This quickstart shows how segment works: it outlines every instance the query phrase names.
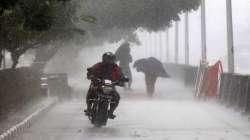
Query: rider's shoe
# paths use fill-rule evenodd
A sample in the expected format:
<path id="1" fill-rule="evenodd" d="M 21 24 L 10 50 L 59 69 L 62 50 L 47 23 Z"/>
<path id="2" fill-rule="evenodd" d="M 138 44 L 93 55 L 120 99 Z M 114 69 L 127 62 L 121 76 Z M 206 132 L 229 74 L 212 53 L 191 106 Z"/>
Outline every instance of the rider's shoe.
<path id="1" fill-rule="evenodd" d="M 108 117 L 108 118 L 113 119 L 116 117 L 113 113 L 109 112 Z"/>

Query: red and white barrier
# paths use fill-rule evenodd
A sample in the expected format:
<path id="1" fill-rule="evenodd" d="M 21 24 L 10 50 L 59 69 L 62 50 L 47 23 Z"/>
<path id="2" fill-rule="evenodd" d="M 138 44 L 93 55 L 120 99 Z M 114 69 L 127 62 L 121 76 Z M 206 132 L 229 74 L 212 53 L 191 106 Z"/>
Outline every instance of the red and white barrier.
<path id="1" fill-rule="evenodd" d="M 219 86 L 220 76 L 223 71 L 222 65 L 221 61 L 218 61 L 218 62 L 211 66 L 208 66 L 207 63 L 201 63 L 198 73 L 196 83 L 196 89 L 195 96 L 199 98 L 203 98 L 207 99 L 212 98 L 216 98 L 218 95 Z"/>

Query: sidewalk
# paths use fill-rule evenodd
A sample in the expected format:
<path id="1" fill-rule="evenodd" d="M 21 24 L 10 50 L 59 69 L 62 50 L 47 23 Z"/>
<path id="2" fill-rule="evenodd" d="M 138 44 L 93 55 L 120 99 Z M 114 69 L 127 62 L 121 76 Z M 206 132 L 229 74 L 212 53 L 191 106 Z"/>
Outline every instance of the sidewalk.
<path id="1" fill-rule="evenodd" d="M 46 98 L 41 99 L 35 100 L 31 102 L 26 104 L 26 106 L 16 112 L 8 112 L 3 118 L 3 120 L 0 120 L 0 134 L 1 134 L 6 131 L 14 125 L 21 122 L 22 121 L 28 116 L 37 110 L 41 108 L 51 102 L 51 100 Z"/>

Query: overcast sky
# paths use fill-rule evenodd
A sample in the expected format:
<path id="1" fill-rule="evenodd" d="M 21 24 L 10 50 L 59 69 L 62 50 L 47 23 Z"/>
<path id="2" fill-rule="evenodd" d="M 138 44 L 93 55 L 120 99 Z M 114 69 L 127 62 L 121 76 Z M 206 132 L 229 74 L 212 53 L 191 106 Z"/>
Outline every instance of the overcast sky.
<path id="1" fill-rule="evenodd" d="M 80 80 L 84 79 L 85 73 L 86 73 L 85 68 L 101 60 L 101 54 L 106 51 L 115 51 L 122 41 L 112 44 L 106 43 L 103 45 L 98 45 L 93 48 L 84 48 L 80 50 L 73 46 L 69 46 L 60 50 L 59 52 L 49 64 L 46 70 L 48 72 L 67 72 L 70 76 L 70 81 L 72 85 L 80 87 L 82 86 Z M 219 60 L 223 61 L 223 66 L 225 70 L 227 67 L 227 52 L 226 29 L 226 0 L 206 0 L 207 34 L 207 51 L 208 61 L 212 64 Z M 233 20 L 234 30 L 235 52 L 236 73 L 250 73 L 249 59 L 250 57 L 250 9 L 250 0 L 232 0 L 233 4 Z M 163 61 L 166 60 L 165 53 L 166 55 L 166 49 L 165 47 L 160 51 L 159 47 L 156 49 L 150 49 L 147 47 L 153 47 L 162 45 L 162 46 L 166 46 L 166 31 L 164 30 L 160 32 L 150 34 L 142 29 L 135 31 L 142 44 L 140 45 L 132 44 L 132 52 L 134 60 L 145 57 L 148 57 L 153 50 L 157 50 L 158 54 L 158 58 L 161 51 L 163 56 Z M 201 52 L 200 14 L 200 9 L 197 10 L 190 13 L 190 63 L 197 66 L 200 60 Z M 184 63 L 184 28 L 183 15 L 181 15 L 181 20 L 179 24 L 180 46 L 180 63 Z M 174 59 L 174 30 L 173 26 L 170 30 L 170 51 L 171 63 Z M 33 59 L 31 55 L 27 55 L 20 60 L 22 66 L 31 63 L 31 61 L 25 61 Z M 115 32 L 111 35 L 115 36 Z M 152 43 L 152 37 L 154 40 Z"/>
<path id="2" fill-rule="evenodd" d="M 227 69 L 227 51 L 226 28 L 226 0 L 206 0 L 207 32 L 207 51 L 208 61 L 212 64 L 219 60 L 223 62 L 224 69 Z M 249 59 L 250 57 L 250 26 L 250 9 L 249 11 L 250 4 L 250 0 L 233 0 L 233 22 L 234 28 L 235 50 L 235 56 L 236 72 L 241 73 L 250 73 Z M 67 72 L 72 75 L 71 80 L 74 84 L 76 86 L 79 80 L 84 77 L 79 77 L 79 74 L 84 76 L 84 69 L 88 66 L 90 66 L 96 62 L 101 60 L 101 54 L 106 51 L 115 51 L 122 41 L 112 44 L 106 43 L 105 45 L 97 46 L 91 49 L 89 48 L 85 48 L 81 51 L 79 53 L 74 61 L 65 62 L 65 59 L 60 59 L 63 57 L 68 57 L 63 54 L 63 52 L 58 54 L 55 58 L 50 64 L 52 69 L 47 69 L 47 71 L 54 72 Z M 137 30 L 136 32 L 142 44 L 138 46 L 139 45 L 133 44 L 132 47 L 132 52 L 134 59 L 137 59 L 150 56 L 148 52 L 152 52 L 152 48 L 148 49 L 149 46 L 154 47 L 153 44 L 159 45 L 166 46 L 166 31 L 159 32 L 150 34 L 143 30 Z M 200 16 L 200 10 L 190 12 L 190 63 L 197 66 L 200 60 L 201 53 L 201 49 Z M 184 63 L 184 24 L 183 20 L 184 16 L 181 15 L 182 18 L 179 25 L 180 27 L 180 63 Z M 170 28 L 170 54 L 172 63 L 174 59 L 174 28 Z M 165 55 L 166 49 L 164 46 L 162 51 L 157 47 L 158 56 L 159 58 L 159 52 L 162 52 L 163 58 L 163 62 L 166 58 Z M 59 63 L 61 67 L 52 67 Z M 152 37 L 155 40 L 152 43 Z M 80 87 L 82 85 L 77 85 Z"/>
<path id="3" fill-rule="evenodd" d="M 212 63 L 216 62 L 218 60 L 222 60 L 225 68 L 227 67 L 226 62 L 227 56 L 226 21 L 226 0 L 206 0 L 206 4 L 207 42 L 207 54 L 209 62 Z M 243 73 L 249 73 L 250 69 L 247 65 L 247 62 L 250 56 L 250 13 L 249 9 L 250 5 L 250 0 L 232 0 L 233 6 L 233 21 L 234 31 L 235 47 L 235 51 L 236 71 Z M 190 14 L 190 58 L 191 64 L 196 65 L 199 63 L 201 54 L 201 47 L 200 19 L 200 9 L 191 13 Z M 184 17 L 182 14 L 182 19 L 179 24 L 180 28 L 180 63 L 184 63 Z M 174 28 L 170 28 L 170 39 L 171 57 L 172 63 L 174 58 Z M 147 39 L 145 33 L 139 33 L 140 39 L 145 43 Z M 166 34 L 161 33 L 162 38 L 166 38 Z M 165 47 L 164 39 L 162 42 Z M 152 36 L 157 36 L 156 34 Z"/>

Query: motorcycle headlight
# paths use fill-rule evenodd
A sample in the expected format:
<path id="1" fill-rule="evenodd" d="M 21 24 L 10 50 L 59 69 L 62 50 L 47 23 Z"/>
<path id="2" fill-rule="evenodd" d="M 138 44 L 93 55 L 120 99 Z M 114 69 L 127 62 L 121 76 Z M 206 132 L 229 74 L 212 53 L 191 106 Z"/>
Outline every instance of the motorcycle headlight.
<path id="1" fill-rule="evenodd" d="M 103 86 L 103 91 L 105 94 L 109 94 L 112 93 L 113 89 L 112 87 L 108 86 Z"/>

